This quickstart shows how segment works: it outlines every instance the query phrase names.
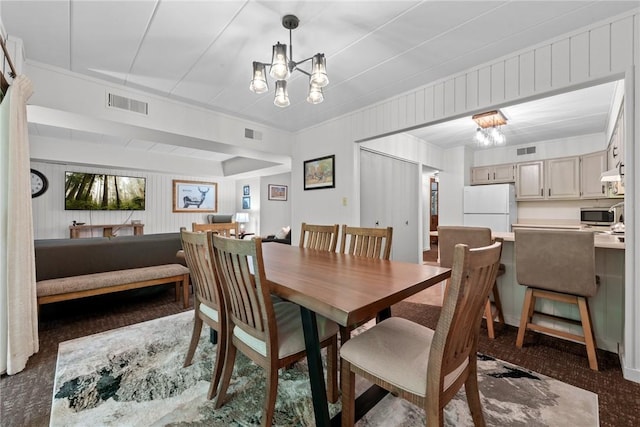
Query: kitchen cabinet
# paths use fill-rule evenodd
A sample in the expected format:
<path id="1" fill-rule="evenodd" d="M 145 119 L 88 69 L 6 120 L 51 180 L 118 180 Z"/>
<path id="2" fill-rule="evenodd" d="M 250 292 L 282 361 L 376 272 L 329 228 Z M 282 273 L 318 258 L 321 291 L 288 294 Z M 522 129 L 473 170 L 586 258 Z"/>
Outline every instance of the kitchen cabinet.
<path id="1" fill-rule="evenodd" d="M 581 193 L 580 197 L 583 199 L 600 198 L 606 197 L 606 185 L 600 179 L 601 174 L 607 170 L 607 153 L 602 151 L 580 156 L 580 183 Z"/>
<path id="2" fill-rule="evenodd" d="M 578 199 L 580 196 L 580 161 L 579 157 L 568 157 L 566 158 L 551 159 L 545 161 L 546 174 L 545 187 L 545 195 L 547 199 Z"/>
<path id="3" fill-rule="evenodd" d="M 624 130 L 624 109 L 621 108 L 613 130 L 607 151 L 607 169 L 610 170 L 616 169 L 622 180 L 618 182 L 611 182 L 608 184 L 610 197 L 619 197 L 624 195 L 624 184 L 625 180 L 624 173 L 624 141 L 625 137 Z"/>
<path id="4" fill-rule="evenodd" d="M 517 200 L 539 200 L 545 198 L 544 191 L 544 161 L 533 161 L 531 162 L 525 162 L 516 164 L 516 196 Z"/>
<path id="5" fill-rule="evenodd" d="M 529 200 L 578 199 L 580 195 L 579 157 L 564 158 L 527 162 L 516 164 L 516 194 L 517 200 Z"/>
<path id="6" fill-rule="evenodd" d="M 496 165 L 477 167 L 471 168 L 471 185 L 493 184 L 498 183 L 506 183 L 515 182 L 515 169 L 514 164 L 503 164 L 501 165 Z"/>

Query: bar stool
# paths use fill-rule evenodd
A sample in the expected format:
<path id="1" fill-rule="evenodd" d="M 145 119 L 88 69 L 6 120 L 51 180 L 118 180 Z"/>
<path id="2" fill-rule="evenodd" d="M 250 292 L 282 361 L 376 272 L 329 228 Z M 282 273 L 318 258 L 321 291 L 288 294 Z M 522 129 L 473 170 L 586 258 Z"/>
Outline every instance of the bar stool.
<path id="1" fill-rule="evenodd" d="M 491 229 L 483 227 L 451 226 L 439 226 L 438 231 L 439 265 L 443 267 L 451 267 L 453 263 L 454 248 L 456 244 L 461 243 L 467 245 L 471 248 L 475 248 L 488 246 L 493 243 L 491 236 Z M 496 321 L 505 324 L 499 292 L 496 281 L 492 288 L 493 301 L 489 298 L 485 306 L 484 316 L 486 320 L 488 338 L 495 339 L 495 328 L 494 328 Z M 498 276 L 503 275 L 505 271 L 504 263 L 499 265 Z M 502 242 L 502 238 L 494 240 Z"/>
<path id="2" fill-rule="evenodd" d="M 598 279 L 595 273 L 595 260 L 594 237 L 593 232 L 554 230 L 537 230 L 515 229 L 515 248 L 516 274 L 518 283 L 526 287 L 526 291 L 516 344 L 518 348 L 522 347 L 526 330 L 530 330 L 547 333 L 554 336 L 579 342 L 585 344 L 589 361 L 589 365 L 592 370 L 598 370 L 595 341 L 587 298 L 596 295 Z M 542 313 L 535 311 L 536 298 L 540 298 L 577 305 L 579 314 L 580 322 L 555 314 Z M 534 322 L 534 314 L 557 321 L 581 324 L 582 335 L 576 334 Z"/>

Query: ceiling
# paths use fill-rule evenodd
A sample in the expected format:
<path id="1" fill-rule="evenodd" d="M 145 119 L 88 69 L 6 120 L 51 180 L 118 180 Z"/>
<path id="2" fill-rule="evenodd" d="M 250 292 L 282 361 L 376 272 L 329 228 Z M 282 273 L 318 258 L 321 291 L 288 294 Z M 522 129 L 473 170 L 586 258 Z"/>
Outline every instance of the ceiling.
<path id="1" fill-rule="evenodd" d="M 0 15 L 8 34 L 23 40 L 26 58 L 243 118 L 288 131 L 297 131 L 566 33 L 638 7 L 637 1 L 299 1 L 200 1 L 178 0 L 106 1 L 68 0 L 28 1 L 1 0 Z M 301 23 L 293 33 L 293 59 L 299 61 L 322 51 L 326 56 L 330 83 L 325 89 L 325 101 L 317 106 L 305 102 L 308 82 L 304 74 L 295 71 L 289 82 L 290 107 L 280 108 L 273 105 L 273 81 L 269 80 L 270 92 L 258 96 L 248 90 L 252 61 L 270 62 L 272 45 L 279 41 L 288 44 L 288 31 L 281 26 L 284 14 L 296 14 Z M 544 121 L 547 134 L 558 138 L 559 129 L 594 127 L 604 131 L 603 114 L 608 114 L 611 94 L 599 89 L 572 100 L 565 95 L 572 108 L 559 107 L 549 100 L 503 109 L 511 123 L 505 128 L 509 144 L 517 143 L 519 137 L 532 138 Z M 467 118 L 413 132 L 427 141 L 446 147 L 466 142 L 476 126 Z M 147 141 L 128 141 L 110 136 L 76 134 L 102 143 L 129 144 L 132 148 L 174 151 L 179 148 Z M 40 125 L 31 127 L 32 132 L 72 135 L 74 131 Z M 202 155 L 185 148 L 183 155 Z M 221 159 L 228 157 L 209 153 L 212 158 Z"/>

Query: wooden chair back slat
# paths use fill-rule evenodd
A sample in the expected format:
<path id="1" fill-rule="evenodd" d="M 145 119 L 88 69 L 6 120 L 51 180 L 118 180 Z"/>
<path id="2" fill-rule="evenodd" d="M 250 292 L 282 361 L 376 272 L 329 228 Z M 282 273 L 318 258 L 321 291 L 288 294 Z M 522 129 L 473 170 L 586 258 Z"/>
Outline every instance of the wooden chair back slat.
<path id="1" fill-rule="evenodd" d="M 337 245 L 339 233 L 339 224 L 329 225 L 318 225 L 302 223 L 299 246 L 304 248 L 313 249 L 324 251 L 335 252 Z"/>
<path id="2" fill-rule="evenodd" d="M 340 252 L 370 258 L 377 258 L 387 260 L 390 258 L 390 254 L 392 242 L 393 227 L 380 228 L 351 227 L 343 224 L 342 229 L 342 235 L 340 248 Z"/>

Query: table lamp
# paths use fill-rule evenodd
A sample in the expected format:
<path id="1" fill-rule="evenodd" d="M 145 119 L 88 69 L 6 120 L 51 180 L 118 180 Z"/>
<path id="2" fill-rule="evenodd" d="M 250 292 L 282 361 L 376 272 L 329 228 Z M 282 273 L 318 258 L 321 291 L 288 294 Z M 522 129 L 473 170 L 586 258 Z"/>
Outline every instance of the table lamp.
<path id="1" fill-rule="evenodd" d="M 235 214 L 235 221 L 240 224 L 240 231 L 244 233 L 244 224 L 249 222 L 249 213 L 239 212 Z"/>

